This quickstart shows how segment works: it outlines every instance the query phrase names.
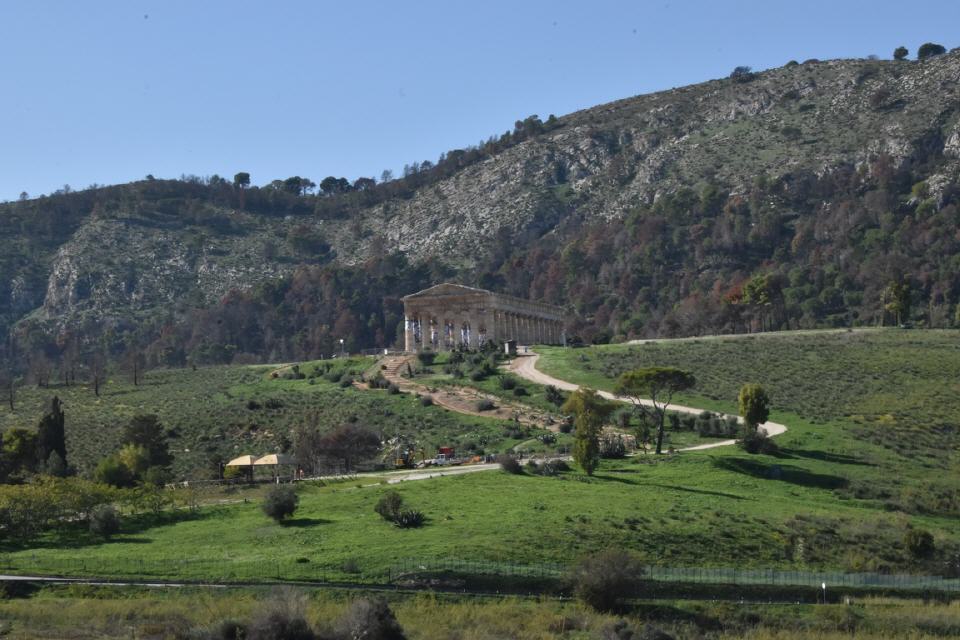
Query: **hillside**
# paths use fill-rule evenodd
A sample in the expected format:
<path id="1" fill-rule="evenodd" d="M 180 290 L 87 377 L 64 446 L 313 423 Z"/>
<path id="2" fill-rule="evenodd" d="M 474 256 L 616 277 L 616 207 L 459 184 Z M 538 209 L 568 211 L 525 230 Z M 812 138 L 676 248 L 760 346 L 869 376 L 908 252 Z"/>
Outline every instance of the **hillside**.
<path id="1" fill-rule="evenodd" d="M 401 322 L 397 297 L 445 277 L 570 307 L 570 332 L 588 339 L 807 326 L 866 324 L 897 320 L 884 293 L 892 282 L 908 286 L 903 318 L 941 327 L 953 323 L 960 287 L 955 259 L 960 131 L 957 88 L 960 52 L 918 62 L 862 60 L 809 61 L 735 79 L 723 79 L 610 103 L 555 119 L 518 121 L 514 130 L 479 147 L 450 151 L 436 163 L 413 164 L 405 177 L 383 184 L 324 180 L 322 194 L 312 196 L 309 181 L 279 180 L 259 189 L 214 178 L 140 181 L 0 205 L 0 329 L 19 323 L 19 347 L 56 361 L 76 338 L 85 352 L 96 346 L 118 356 L 134 342 L 160 364 L 230 361 L 240 353 L 251 359 L 318 357 L 344 336 L 353 348 L 391 344 Z"/>
<path id="2" fill-rule="evenodd" d="M 761 338 L 666 341 L 642 345 L 606 345 L 580 349 L 542 348 L 543 371 L 600 388 L 611 388 L 620 368 L 650 364 L 690 367 L 700 382 L 681 400 L 688 405 L 734 411 L 737 389 L 747 380 L 761 380 L 771 393 L 773 420 L 789 426 L 772 454 L 751 455 L 734 446 L 662 456 L 642 455 L 602 461 L 594 477 L 586 477 L 576 469 L 551 476 L 486 471 L 394 485 L 409 504 L 426 512 L 427 524 L 420 530 L 404 530 L 383 522 L 372 508 L 388 487 L 376 476 L 325 485 L 302 483 L 301 509 L 289 527 L 270 523 L 260 510 L 255 490 L 224 493 L 227 503 L 205 508 L 196 517 L 130 518 L 122 535 L 107 543 L 81 530 L 48 533 L 24 545 L 0 545 L 4 560 L 20 570 L 67 574 L 88 570 L 100 575 L 225 579 L 283 575 L 288 578 L 385 579 L 399 562 L 432 559 L 536 565 L 570 562 L 583 552 L 610 547 L 632 549 L 648 563 L 676 567 L 721 567 L 958 575 L 960 486 L 956 420 L 960 402 L 952 389 L 960 369 L 959 332 L 887 330 L 771 335 Z M 306 410 L 321 405 L 335 418 L 350 410 L 389 434 L 393 428 L 414 429 L 428 443 L 446 437 L 461 447 L 486 435 L 488 451 L 509 447 L 518 441 L 505 436 L 502 423 L 453 415 L 383 391 L 345 389 L 320 381 L 271 379 L 255 368 L 223 368 L 151 373 L 151 384 L 140 392 L 119 384 L 99 403 L 89 394 L 67 396 L 69 456 L 91 456 L 87 440 L 109 446 L 119 429 L 117 417 L 137 404 L 152 406 L 181 431 L 174 444 L 177 468 L 205 464 L 231 444 L 266 448 Z M 913 556 L 905 540 L 913 528 L 931 532 L 935 547 L 928 557 Z M 281 399 L 277 409 L 248 410 L 248 399 Z M 256 422 L 258 430 L 235 429 Z"/>

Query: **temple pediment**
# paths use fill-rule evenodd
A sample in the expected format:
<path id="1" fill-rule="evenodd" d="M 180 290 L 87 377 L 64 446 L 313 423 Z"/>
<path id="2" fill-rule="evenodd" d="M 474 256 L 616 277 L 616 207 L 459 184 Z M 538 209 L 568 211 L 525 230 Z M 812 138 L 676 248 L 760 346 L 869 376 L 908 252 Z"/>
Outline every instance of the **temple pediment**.
<path id="1" fill-rule="evenodd" d="M 463 296 L 467 295 L 486 296 L 492 295 L 492 292 L 485 290 L 452 283 L 441 283 L 415 293 L 403 297 L 403 301 L 414 300 L 421 298 L 436 298 L 444 296 Z"/>

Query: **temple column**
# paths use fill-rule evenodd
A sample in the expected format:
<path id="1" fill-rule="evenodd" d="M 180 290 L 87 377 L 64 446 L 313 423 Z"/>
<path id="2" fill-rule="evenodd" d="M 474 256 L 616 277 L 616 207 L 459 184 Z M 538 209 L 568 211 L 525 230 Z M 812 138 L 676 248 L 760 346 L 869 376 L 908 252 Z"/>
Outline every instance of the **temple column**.
<path id="1" fill-rule="evenodd" d="M 405 316 L 405 345 L 404 350 L 407 352 L 411 352 L 415 350 L 414 341 L 414 329 L 412 317 Z"/>

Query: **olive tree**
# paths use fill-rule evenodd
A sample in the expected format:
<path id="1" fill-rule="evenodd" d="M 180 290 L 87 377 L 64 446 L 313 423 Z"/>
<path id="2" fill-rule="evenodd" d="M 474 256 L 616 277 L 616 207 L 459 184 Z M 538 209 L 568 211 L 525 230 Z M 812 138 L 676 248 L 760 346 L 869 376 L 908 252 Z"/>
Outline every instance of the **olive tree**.
<path id="1" fill-rule="evenodd" d="M 661 454 L 666 412 L 675 394 L 692 388 L 696 383 L 695 377 L 691 372 L 673 367 L 648 367 L 626 372 L 620 376 L 613 392 L 630 400 L 637 411 L 651 419 L 656 427 L 656 453 Z"/>
<path id="2" fill-rule="evenodd" d="M 600 436 L 604 424 L 615 409 L 615 405 L 605 400 L 593 390 L 581 388 L 569 396 L 560 409 L 565 413 L 574 415 L 575 431 L 574 435 L 573 458 L 584 470 L 588 475 L 592 475 L 599 463 L 600 453 Z"/>
<path id="3" fill-rule="evenodd" d="M 917 53 L 917 59 L 922 60 L 946 53 L 945 47 L 939 44 L 927 42 L 920 46 Z"/>

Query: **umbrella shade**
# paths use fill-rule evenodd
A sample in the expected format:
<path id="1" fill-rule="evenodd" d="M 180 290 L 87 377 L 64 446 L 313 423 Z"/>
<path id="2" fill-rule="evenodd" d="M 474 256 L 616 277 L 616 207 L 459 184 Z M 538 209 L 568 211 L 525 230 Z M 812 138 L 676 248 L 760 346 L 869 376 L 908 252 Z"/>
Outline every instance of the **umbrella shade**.
<path id="1" fill-rule="evenodd" d="M 241 466 L 253 466 L 256 462 L 256 458 L 251 455 L 245 455 L 236 458 L 230 461 L 225 465 L 226 467 Z"/>
<path id="2" fill-rule="evenodd" d="M 258 459 L 252 464 L 257 465 L 292 465 L 296 464 L 292 457 L 286 454 L 269 454 Z"/>

